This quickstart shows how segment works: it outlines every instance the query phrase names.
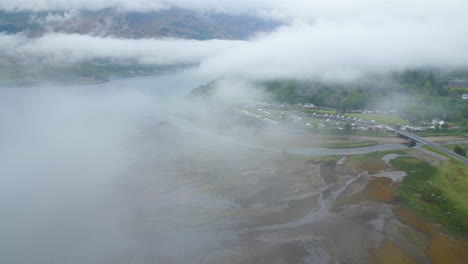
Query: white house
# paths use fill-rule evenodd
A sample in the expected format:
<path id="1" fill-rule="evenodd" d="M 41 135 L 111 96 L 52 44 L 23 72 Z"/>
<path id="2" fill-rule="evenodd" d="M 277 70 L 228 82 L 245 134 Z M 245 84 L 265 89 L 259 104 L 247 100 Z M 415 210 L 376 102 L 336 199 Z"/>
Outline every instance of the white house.
<path id="1" fill-rule="evenodd" d="M 462 97 L 463 100 L 468 100 L 468 94 L 463 94 Z"/>
<path id="2" fill-rule="evenodd" d="M 435 124 L 439 124 L 441 127 L 445 122 L 443 120 L 439 119 L 433 119 L 432 122 L 432 124 L 437 125 Z"/>
<path id="3" fill-rule="evenodd" d="M 302 107 L 307 108 L 315 108 L 315 105 L 310 103 L 306 103 L 302 105 L 304 106 Z"/>
<path id="4" fill-rule="evenodd" d="M 413 130 L 413 127 L 410 125 L 402 125 L 401 128 L 403 130 L 407 130 L 408 131 Z"/>

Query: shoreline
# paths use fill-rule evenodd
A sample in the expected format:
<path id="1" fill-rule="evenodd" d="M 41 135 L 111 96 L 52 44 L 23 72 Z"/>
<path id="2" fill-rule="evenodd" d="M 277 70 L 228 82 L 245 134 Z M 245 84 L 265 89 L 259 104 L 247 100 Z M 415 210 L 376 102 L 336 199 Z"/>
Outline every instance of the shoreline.
<path id="1" fill-rule="evenodd" d="M 59 86 L 83 86 L 94 85 L 105 84 L 113 81 L 129 79 L 136 78 L 144 77 L 159 76 L 165 75 L 176 74 L 180 72 L 180 70 L 176 70 L 178 71 L 158 72 L 160 73 L 145 74 L 129 76 L 122 76 L 116 77 L 114 76 L 105 80 L 100 80 L 85 82 L 79 82 L 81 81 L 65 83 L 55 82 L 50 82 L 46 83 L 39 81 L 29 82 L 24 84 L 20 84 L 13 82 L 8 84 L 0 83 L 0 89 L 17 88 L 27 88 L 40 87 L 48 85 Z"/>

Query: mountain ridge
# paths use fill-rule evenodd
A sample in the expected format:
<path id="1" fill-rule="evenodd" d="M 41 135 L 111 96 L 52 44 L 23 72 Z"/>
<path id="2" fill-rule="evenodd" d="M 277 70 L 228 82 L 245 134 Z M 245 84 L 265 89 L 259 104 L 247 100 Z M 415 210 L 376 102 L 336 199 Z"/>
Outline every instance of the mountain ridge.
<path id="1" fill-rule="evenodd" d="M 30 11 L 9 12 L 0 10 L 0 32 L 10 34 L 23 33 L 33 37 L 39 37 L 45 34 L 50 33 L 85 34 L 94 36 L 105 37 L 109 36 L 134 39 L 149 38 L 175 38 L 205 40 L 214 39 L 247 40 L 260 32 L 271 32 L 282 24 L 278 21 L 262 18 L 247 14 L 230 14 L 215 12 L 200 12 L 178 8 L 173 8 L 156 11 L 143 12 L 139 11 L 122 11 L 115 8 L 108 8 L 96 11 L 84 10 L 77 10 L 69 12 L 61 11 L 36 12 Z"/>

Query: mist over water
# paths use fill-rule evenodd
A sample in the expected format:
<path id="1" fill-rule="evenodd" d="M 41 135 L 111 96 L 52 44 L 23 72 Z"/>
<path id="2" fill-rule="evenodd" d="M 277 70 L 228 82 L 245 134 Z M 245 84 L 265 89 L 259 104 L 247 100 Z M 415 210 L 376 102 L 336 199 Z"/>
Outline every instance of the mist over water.
<path id="1" fill-rule="evenodd" d="M 0 228 L 0 263 L 107 263 L 122 254 L 129 245 L 128 234 L 123 230 L 121 221 L 126 211 L 125 205 L 121 203 L 125 199 L 118 191 L 117 177 L 129 172 L 135 154 L 129 151 L 129 138 L 145 124 L 163 121 L 171 116 L 169 112 L 180 111 L 185 104 L 176 103 L 188 90 L 204 81 L 174 75 L 168 75 L 115 81 L 99 85 L 64 87 L 9 88 L 0 90 L 0 207 L 2 211 L 2 224 Z"/>

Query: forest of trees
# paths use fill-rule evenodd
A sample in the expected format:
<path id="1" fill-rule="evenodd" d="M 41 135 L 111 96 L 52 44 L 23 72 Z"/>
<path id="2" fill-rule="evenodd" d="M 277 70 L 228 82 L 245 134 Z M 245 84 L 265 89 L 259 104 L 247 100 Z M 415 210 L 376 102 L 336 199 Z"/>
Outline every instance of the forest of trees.
<path id="1" fill-rule="evenodd" d="M 432 69 L 426 70 L 410 70 L 398 73 L 394 73 L 389 76 L 368 76 L 359 81 L 348 83 L 303 82 L 292 80 L 279 80 L 265 81 L 260 83 L 276 101 L 290 103 L 311 103 L 321 106 L 336 108 L 343 112 L 359 109 L 393 109 L 397 110 L 408 118 L 420 120 L 430 120 L 435 117 L 450 121 L 460 121 L 468 119 L 468 102 L 461 100 L 461 94 L 465 91 L 447 86 L 448 81 L 454 78 L 468 78 L 468 70 L 460 70 L 456 72 L 444 72 Z"/>

